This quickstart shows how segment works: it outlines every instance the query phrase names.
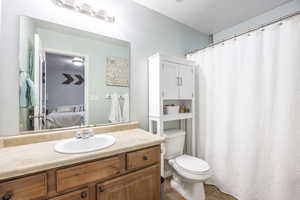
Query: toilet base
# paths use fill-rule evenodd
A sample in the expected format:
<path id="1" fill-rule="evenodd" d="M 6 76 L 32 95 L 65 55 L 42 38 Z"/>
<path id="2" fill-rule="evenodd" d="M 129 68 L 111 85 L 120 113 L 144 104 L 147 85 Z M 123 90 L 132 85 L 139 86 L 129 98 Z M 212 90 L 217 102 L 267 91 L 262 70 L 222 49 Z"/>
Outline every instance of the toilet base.
<path id="1" fill-rule="evenodd" d="M 204 186 L 203 182 L 190 182 L 183 180 L 182 180 L 175 174 L 173 174 L 173 178 L 171 180 L 171 187 L 180 194 L 187 200 L 205 200 L 205 193 Z"/>

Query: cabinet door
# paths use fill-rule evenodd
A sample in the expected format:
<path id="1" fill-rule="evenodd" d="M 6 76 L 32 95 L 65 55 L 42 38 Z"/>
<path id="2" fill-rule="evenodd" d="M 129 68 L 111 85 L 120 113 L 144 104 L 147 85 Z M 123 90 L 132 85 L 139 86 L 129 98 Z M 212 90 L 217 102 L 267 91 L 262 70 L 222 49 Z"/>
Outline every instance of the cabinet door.
<path id="1" fill-rule="evenodd" d="M 180 66 L 179 69 L 179 75 L 180 79 L 179 84 L 180 82 L 179 91 L 180 91 L 179 93 L 180 99 L 191 99 L 193 98 L 194 84 L 194 75 L 193 68 L 188 66 Z"/>
<path id="2" fill-rule="evenodd" d="M 97 200 L 160 200 L 160 168 L 159 164 L 154 166 L 150 167 L 131 174 L 120 177 L 110 181 L 108 181 L 102 184 L 97 185 Z"/>
<path id="3" fill-rule="evenodd" d="M 178 81 L 178 65 L 172 63 L 164 62 L 162 65 L 162 84 L 163 98 L 166 99 L 178 99 L 179 95 Z"/>

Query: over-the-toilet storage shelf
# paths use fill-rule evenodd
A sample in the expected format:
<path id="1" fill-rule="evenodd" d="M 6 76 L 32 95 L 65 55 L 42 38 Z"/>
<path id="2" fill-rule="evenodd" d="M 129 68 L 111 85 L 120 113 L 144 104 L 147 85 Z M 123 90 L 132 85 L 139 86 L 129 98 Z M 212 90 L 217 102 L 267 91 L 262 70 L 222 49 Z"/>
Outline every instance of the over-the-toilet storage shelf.
<path id="1" fill-rule="evenodd" d="M 190 138 L 195 138 L 195 116 L 195 63 L 185 59 L 163 55 L 158 53 L 148 58 L 149 89 L 149 131 L 160 135 L 164 135 L 165 126 L 164 125 L 166 121 L 172 121 L 179 120 L 181 126 L 180 128 L 185 130 L 190 136 Z M 163 108 L 165 103 L 172 103 L 189 105 L 190 111 L 189 113 L 181 113 L 169 115 L 164 114 Z M 156 130 L 155 132 L 153 121 L 156 125 Z M 191 141 L 192 146 L 195 144 Z M 188 119 L 191 123 L 187 123 Z M 192 147 L 191 149 L 196 149 Z"/>

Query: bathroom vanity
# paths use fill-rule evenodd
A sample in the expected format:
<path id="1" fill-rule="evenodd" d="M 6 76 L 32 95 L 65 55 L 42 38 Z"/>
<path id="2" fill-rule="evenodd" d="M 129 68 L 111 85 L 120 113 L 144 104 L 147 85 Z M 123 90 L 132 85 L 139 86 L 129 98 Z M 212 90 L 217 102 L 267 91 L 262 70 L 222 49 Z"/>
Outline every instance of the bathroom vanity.
<path id="1" fill-rule="evenodd" d="M 2 139 L 3 148 L 0 148 L 0 153 L 2 160 L 0 164 L 0 200 L 42 200 L 46 199 L 53 200 L 160 200 L 160 145 L 164 139 L 137 128 L 132 122 L 131 125 L 114 125 L 112 129 L 105 127 L 95 129 L 95 133 L 105 133 L 116 137 L 116 143 L 110 147 L 99 151 L 81 154 L 62 154 L 54 151 L 54 145 L 58 143 L 58 140 L 52 140 L 56 136 L 49 134 L 44 136 L 44 138 L 40 135 L 35 138 L 39 142 L 28 144 L 23 144 L 28 136 L 18 136 L 14 138 Z M 59 137 L 63 137 L 64 133 L 60 133 Z M 66 133 L 65 138 L 72 133 Z M 49 141 L 50 136 L 54 137 Z"/>

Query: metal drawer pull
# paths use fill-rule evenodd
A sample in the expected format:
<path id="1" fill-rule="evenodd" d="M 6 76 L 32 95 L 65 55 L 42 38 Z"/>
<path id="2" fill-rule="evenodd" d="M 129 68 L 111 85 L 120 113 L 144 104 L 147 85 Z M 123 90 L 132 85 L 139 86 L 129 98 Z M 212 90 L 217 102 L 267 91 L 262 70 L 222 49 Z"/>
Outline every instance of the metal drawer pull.
<path id="1" fill-rule="evenodd" d="M 82 191 L 81 196 L 82 199 L 87 198 L 88 194 L 87 196 L 87 192 L 83 192 Z"/>
<path id="2" fill-rule="evenodd" d="M 143 156 L 143 160 L 147 161 L 148 159 L 148 157 L 147 156 Z"/>
<path id="3" fill-rule="evenodd" d="M 98 188 L 99 192 L 104 192 L 103 188 L 101 186 Z"/>
<path id="4" fill-rule="evenodd" d="M 11 200 L 13 196 L 13 193 L 11 192 L 7 192 L 2 198 L 2 200 Z"/>

